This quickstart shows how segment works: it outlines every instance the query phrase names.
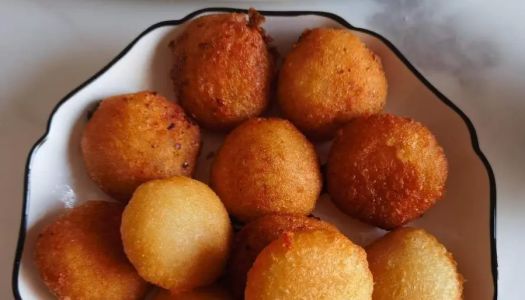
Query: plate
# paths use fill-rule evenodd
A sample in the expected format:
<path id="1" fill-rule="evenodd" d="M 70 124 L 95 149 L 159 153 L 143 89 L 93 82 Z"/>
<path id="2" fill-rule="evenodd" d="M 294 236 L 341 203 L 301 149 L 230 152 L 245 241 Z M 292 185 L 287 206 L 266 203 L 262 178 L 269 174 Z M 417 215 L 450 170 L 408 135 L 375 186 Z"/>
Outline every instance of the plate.
<path id="1" fill-rule="evenodd" d="M 489 163 L 479 148 L 475 129 L 467 116 L 424 78 L 390 42 L 378 34 L 368 30 L 354 27 L 340 17 L 327 12 L 279 11 L 261 11 L 267 18 L 264 27 L 281 55 L 286 53 L 304 29 L 316 27 L 335 27 L 348 28 L 360 36 L 369 47 L 381 57 L 389 84 L 386 112 L 412 117 L 429 127 L 445 150 L 449 163 L 449 173 L 446 196 L 420 219 L 408 225 L 424 228 L 436 236 L 455 256 L 460 271 L 466 279 L 464 294 L 465 299 L 495 299 L 497 294 L 497 260 L 495 244 L 495 180 Z M 246 12 L 242 10 L 224 8 L 209 8 L 194 12 L 180 20 L 160 22 L 147 29 L 104 68 L 61 100 L 53 110 L 44 134 L 31 149 L 26 166 L 22 219 L 13 272 L 13 291 L 16 299 L 53 299 L 40 279 L 33 260 L 33 251 L 38 233 L 57 215 L 83 201 L 109 198 L 95 186 L 86 173 L 80 152 L 80 138 L 89 113 L 99 100 L 112 95 L 143 90 L 154 90 L 173 99 L 172 85 L 168 75 L 171 67 L 171 54 L 167 44 L 179 34 L 187 21 L 200 15 L 219 12 Z M 356 221 L 340 212 L 324 194 L 318 202 L 314 214 L 333 223 L 356 243 L 363 245 L 384 234 L 383 230 Z M 207 183 L 210 163 L 209 153 L 214 152 L 222 142 L 223 135 L 203 132 L 203 146 L 195 177 Z M 328 144 L 317 145 L 322 162 L 326 160 Z"/>

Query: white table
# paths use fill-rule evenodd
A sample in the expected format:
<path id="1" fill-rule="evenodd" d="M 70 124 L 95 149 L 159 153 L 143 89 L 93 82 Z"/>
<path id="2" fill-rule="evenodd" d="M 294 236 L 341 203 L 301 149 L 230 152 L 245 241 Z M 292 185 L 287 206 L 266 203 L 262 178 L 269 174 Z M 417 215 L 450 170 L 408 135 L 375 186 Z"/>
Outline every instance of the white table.
<path id="1" fill-rule="evenodd" d="M 165 0 L 133 1 L 101 0 L 97 1 L 45 0 L 0 0 L 0 189 L 0 299 L 11 299 L 11 272 L 20 219 L 24 165 L 29 148 L 43 132 L 49 114 L 54 104 L 68 92 L 100 69 L 145 28 L 158 21 L 179 18 L 196 9 L 208 6 L 230 6 L 277 10 L 325 10 L 338 14 L 354 25 L 377 31 L 393 42 L 437 88 L 456 103 L 473 121 L 478 133 L 481 147 L 494 168 L 497 184 L 497 240 L 499 267 L 499 300 L 524 299 L 525 291 L 525 235 L 521 232 L 525 225 L 525 69 L 525 2 L 518 0 L 501 2 L 465 0 L 446 3 L 438 0 L 420 1 L 389 0 L 381 1 L 275 1 L 246 4 L 242 2 L 220 3 L 209 1 L 169 1 Z"/>

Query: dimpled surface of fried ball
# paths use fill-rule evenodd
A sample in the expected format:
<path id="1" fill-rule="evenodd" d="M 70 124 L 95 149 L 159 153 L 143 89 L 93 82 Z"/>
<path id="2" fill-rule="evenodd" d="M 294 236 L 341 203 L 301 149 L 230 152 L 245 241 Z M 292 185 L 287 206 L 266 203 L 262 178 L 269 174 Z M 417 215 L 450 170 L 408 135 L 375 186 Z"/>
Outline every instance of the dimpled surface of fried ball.
<path id="1" fill-rule="evenodd" d="M 249 21 L 245 14 L 232 13 L 228 14 L 215 14 L 203 16 L 191 21 L 179 38 L 174 41 L 171 45 L 174 57 L 174 66 L 172 72 L 172 77 L 176 94 L 182 106 L 197 119 L 199 123 L 209 129 L 216 130 L 228 129 L 251 117 L 257 116 L 265 109 L 269 100 L 270 86 L 273 74 L 273 59 L 268 50 L 263 31 L 259 25 L 264 18 L 252 10 Z"/>
<path id="2" fill-rule="evenodd" d="M 164 290 L 159 291 L 159 292 L 153 300 L 231 300 L 232 298 L 227 289 L 220 285 L 216 284 L 211 286 L 203 287 L 188 291 L 177 293 L 171 293 L 170 291 Z"/>
<path id="3" fill-rule="evenodd" d="M 231 132 L 227 137 L 218 152 L 211 171 L 211 185 L 224 203 L 229 212 L 240 220 L 245 222 L 266 214 L 275 213 L 309 214 L 313 210 L 322 185 L 319 163 L 314 147 L 290 122 L 282 119 L 272 118 L 268 119 L 256 118 L 245 122 Z"/>
<path id="4" fill-rule="evenodd" d="M 125 253 L 142 277 L 146 280 L 156 285 L 174 292 L 188 290 L 213 283 L 222 272 L 226 262 L 232 238 L 232 230 L 229 217 L 226 210 L 217 195 L 205 184 L 193 179 L 181 176 L 166 179 L 150 181 L 139 186 L 124 211 L 122 219 L 121 232 Z"/>
<path id="5" fill-rule="evenodd" d="M 249 272 L 245 294 L 245 300 L 272 300 L 276 299 L 299 300 L 370 300 L 372 296 L 373 282 L 372 276 L 368 266 L 365 251 L 340 233 L 329 230 L 316 230 L 296 233 L 286 233 L 263 249 Z"/>
<path id="6" fill-rule="evenodd" d="M 114 198 L 124 202 L 128 201 L 136 187 L 142 183 L 154 179 L 166 178 L 177 175 L 191 176 L 194 169 L 200 146 L 200 135 L 198 126 L 191 122 L 179 106 L 163 97 L 151 92 L 141 92 L 133 94 L 120 95 L 108 98 L 102 101 L 85 128 L 81 143 L 83 156 L 88 173 L 101 189 Z"/>
<path id="7" fill-rule="evenodd" d="M 243 299 L 246 282 L 246 276 L 253 263 L 260 252 L 263 248 L 286 232 L 299 232 L 320 229 L 339 231 L 334 225 L 314 218 L 298 215 L 277 214 L 275 215 L 267 215 L 259 218 L 247 224 L 240 232 L 236 234 L 234 246 L 228 264 L 228 272 L 230 287 L 235 299 Z"/>
<path id="8" fill-rule="evenodd" d="M 327 169 L 327 182 L 329 194 L 337 206 L 348 214 L 370 224 L 386 229 L 392 229 L 421 216 L 443 195 L 448 169 L 444 152 L 430 131 L 420 123 L 407 118 L 384 114 L 358 118 L 346 125 L 339 133 L 330 151 Z"/>
<path id="9" fill-rule="evenodd" d="M 117 300 L 142 299 L 150 286 L 141 278 L 125 256 L 122 246 L 119 229 L 123 208 L 122 204 L 99 201 L 89 201 L 79 206 L 74 208 L 68 213 L 62 216 L 45 228 L 38 238 L 35 251 L 35 261 L 43 280 L 53 294 L 59 299 L 86 299 Z"/>
<path id="10" fill-rule="evenodd" d="M 369 50 L 363 42 L 349 30 L 343 29 L 318 28 L 305 31 L 286 57 L 279 75 L 278 90 L 278 100 L 284 115 L 289 119 L 300 129 L 314 138 L 321 139 L 332 137 L 338 128 L 357 116 L 369 115 L 381 112 L 386 102 L 387 90 L 387 81 L 379 57 Z"/>
<path id="11" fill-rule="evenodd" d="M 436 238 L 422 229 L 408 228 L 400 228 L 389 233 L 367 247 L 369 265 L 374 277 L 374 285 L 373 300 L 417 300 L 421 299 L 432 300 L 462 300 L 463 281 L 462 276 L 458 273 L 456 263 L 452 256 Z"/>

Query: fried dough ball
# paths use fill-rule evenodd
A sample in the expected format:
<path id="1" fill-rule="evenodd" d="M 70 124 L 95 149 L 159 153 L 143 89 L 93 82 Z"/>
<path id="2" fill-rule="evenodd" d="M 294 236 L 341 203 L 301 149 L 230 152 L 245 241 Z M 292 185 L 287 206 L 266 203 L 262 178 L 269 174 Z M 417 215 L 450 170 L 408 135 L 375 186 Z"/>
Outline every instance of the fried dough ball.
<path id="1" fill-rule="evenodd" d="M 434 300 L 462 300 L 463 280 L 457 269 L 457 265 L 452 256 L 436 238 L 422 229 L 408 228 L 400 228 L 389 233 L 372 244 L 367 249 L 369 265 L 375 282 L 373 296 L 373 300 L 417 300 L 421 299 Z"/>
<path id="2" fill-rule="evenodd" d="M 99 201 L 89 201 L 79 206 L 74 208 L 68 213 L 60 217 L 42 231 L 38 238 L 35 251 L 35 261 L 44 282 L 55 296 L 59 299 L 86 299 L 117 300 L 142 299 L 146 293 L 149 286 L 137 273 L 125 256 L 122 246 L 119 229 L 123 208 L 122 204 Z"/>
<path id="3" fill-rule="evenodd" d="M 406 118 L 385 114 L 358 118 L 346 125 L 339 133 L 330 151 L 327 169 L 327 186 L 332 199 L 338 207 L 348 214 L 370 224 L 386 229 L 392 229 L 419 217 L 429 209 L 443 194 L 448 171 L 446 158 L 444 152 L 430 131 L 420 123 Z"/>
<path id="4" fill-rule="evenodd" d="M 191 21 L 180 36 L 171 45 L 174 58 L 174 67 L 172 71 L 172 77 L 176 95 L 184 109 L 197 119 L 199 123 L 209 129 L 216 130 L 228 129 L 251 117 L 257 116 L 264 110 L 268 103 L 271 83 L 274 71 L 274 58 L 270 53 L 266 42 L 264 32 L 260 25 L 265 18 L 253 10 L 250 14 L 248 21 L 245 14 L 234 13 L 206 15 Z"/>
<path id="5" fill-rule="evenodd" d="M 246 276 L 253 263 L 261 250 L 274 240 L 278 238 L 285 232 L 299 232 L 311 230 L 322 229 L 338 231 L 336 227 L 326 222 L 313 218 L 300 215 L 290 215 L 283 214 L 279 215 L 266 215 L 248 224 L 236 235 L 233 250 L 228 265 L 228 270 L 231 290 L 236 299 L 243 299 L 246 282 Z"/>
<path id="6" fill-rule="evenodd" d="M 200 146 L 200 135 L 198 126 L 188 119 L 182 109 L 176 104 L 153 92 L 140 92 L 138 93 L 114 96 L 103 100 L 89 121 L 84 131 L 81 143 L 83 156 L 89 175 L 97 184 L 100 188 L 114 198 L 124 202 L 128 201 L 136 187 L 149 180 L 165 178 L 177 175 L 192 176 Z"/>
<path id="7" fill-rule="evenodd" d="M 372 295 L 373 283 L 372 275 L 368 267 L 365 251 L 341 234 L 331 230 L 317 230 L 297 233 L 286 233 L 262 250 L 249 272 L 245 294 L 245 300 L 283 299 L 292 300 L 296 299 L 307 300 L 329 299 L 334 300 L 370 300 Z"/>
<path id="8" fill-rule="evenodd" d="M 191 289 L 213 283 L 222 272 L 226 262 L 232 238 L 232 229 L 227 212 L 220 200 L 212 190 L 203 183 L 183 176 L 178 176 L 167 179 L 150 181 L 139 186 L 124 211 L 122 219 L 121 232 L 125 253 L 142 277 L 146 280 L 160 287 L 177 292 Z"/>
<path id="9" fill-rule="evenodd" d="M 279 77 L 278 86 L 278 99 L 284 115 L 289 119 L 300 129 L 312 137 L 319 139 L 324 139 L 332 137 L 337 129 L 355 117 L 381 112 L 386 102 L 387 90 L 387 81 L 379 57 L 369 50 L 361 40 L 348 29 L 317 28 L 304 32 L 285 58 Z"/>
<path id="10" fill-rule="evenodd" d="M 313 145 L 288 121 L 275 118 L 255 118 L 247 121 L 235 129 L 227 136 L 216 157 L 211 170 L 211 185 L 224 203 L 229 212 L 241 221 L 245 222 L 266 214 L 277 213 L 308 214 L 313 210 L 321 189 L 322 183 L 318 159 Z"/>
<path id="11" fill-rule="evenodd" d="M 189 291 L 177 293 L 172 293 L 166 290 L 162 290 L 157 293 L 153 300 L 230 300 L 232 299 L 227 289 L 222 286 L 215 284 L 215 285 L 204 287 L 199 288 Z"/>

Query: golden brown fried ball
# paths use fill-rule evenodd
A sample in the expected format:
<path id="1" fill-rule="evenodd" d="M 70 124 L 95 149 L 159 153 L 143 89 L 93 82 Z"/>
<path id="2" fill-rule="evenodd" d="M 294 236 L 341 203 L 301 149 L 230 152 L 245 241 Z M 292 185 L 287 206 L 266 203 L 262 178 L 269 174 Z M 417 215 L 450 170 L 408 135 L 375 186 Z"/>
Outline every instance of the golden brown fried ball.
<path id="1" fill-rule="evenodd" d="M 265 109 L 269 100 L 270 86 L 273 74 L 273 58 L 268 49 L 264 34 L 259 24 L 264 21 L 264 17 L 253 11 L 248 21 L 245 14 L 232 13 L 228 14 L 213 14 L 200 17 L 190 22 L 180 37 L 171 43 L 174 57 L 174 66 L 172 74 L 176 95 L 184 109 L 197 119 L 201 125 L 213 130 L 230 128 L 251 117 L 257 116 Z"/>
<path id="2" fill-rule="evenodd" d="M 172 293 L 166 290 L 160 290 L 154 298 L 153 300 L 231 300 L 232 298 L 227 289 L 222 286 L 216 284 L 211 286 L 203 287 L 188 291 L 177 293 Z"/>
<path id="3" fill-rule="evenodd" d="M 430 131 L 420 123 L 407 118 L 385 114 L 358 118 L 346 125 L 339 133 L 330 151 L 327 169 L 327 180 L 328 190 L 335 204 L 346 213 L 363 221 L 385 229 L 392 229 L 421 216 L 443 195 L 447 172 L 447 162 L 444 152 Z"/>
<path id="4" fill-rule="evenodd" d="M 176 292 L 187 290 L 213 283 L 222 272 L 226 262 L 232 238 L 232 230 L 229 217 L 226 210 L 220 200 L 212 190 L 203 183 L 183 176 L 178 176 L 173 178 L 150 181 L 139 186 L 124 211 L 122 219 L 121 232 L 125 253 L 138 272 L 144 279 L 161 287 Z"/>
<path id="5" fill-rule="evenodd" d="M 85 128 L 81 143 L 84 160 L 90 177 L 97 183 L 100 188 L 114 198 L 124 202 L 128 201 L 136 187 L 149 180 L 171 177 L 177 175 L 192 176 L 200 146 L 200 135 L 198 126 L 190 121 L 179 106 L 154 92 L 140 92 L 132 94 L 121 95 L 108 98 L 102 101 Z"/>
<path id="6" fill-rule="evenodd" d="M 463 281 L 462 276 L 458 273 L 456 263 L 451 255 L 442 244 L 438 242 L 436 238 L 422 229 L 408 228 L 400 228 L 389 233 L 372 244 L 367 249 L 369 265 L 374 277 L 374 285 L 373 300 L 418 300 L 422 299 L 435 300 L 462 300 Z"/>
<path id="7" fill-rule="evenodd" d="M 149 286 L 137 273 L 125 256 L 122 246 L 119 229 L 123 208 L 122 204 L 99 201 L 90 201 L 80 206 L 76 207 L 45 228 L 38 238 L 35 251 L 36 264 L 43 280 L 54 295 L 59 299 L 89 299 L 112 300 L 120 299 L 125 300 L 143 298 Z"/>
<path id="8" fill-rule="evenodd" d="M 281 108 L 286 117 L 292 121 L 298 128 L 315 138 L 322 139 L 332 137 L 338 128 L 357 116 L 373 114 L 381 112 L 385 104 L 387 93 L 387 81 L 379 57 L 369 50 L 363 42 L 348 29 L 317 28 L 305 31 L 285 59 L 279 76 L 278 89 L 278 97 Z"/>
<path id="9" fill-rule="evenodd" d="M 370 300 L 372 295 L 373 283 L 372 275 L 368 267 L 365 251 L 341 234 L 332 230 L 317 230 L 297 233 L 287 233 L 269 244 L 259 255 L 249 272 L 245 294 L 245 300 L 265 300 L 282 299 L 293 300 L 297 299 L 308 300 L 328 299 L 333 300 Z"/>
<path id="10" fill-rule="evenodd" d="M 218 152 L 211 171 L 211 185 L 224 203 L 229 212 L 242 221 L 249 221 L 266 214 L 277 213 L 308 214 L 313 210 L 322 185 L 319 163 L 314 147 L 291 123 L 285 120 L 274 118 L 265 119 L 261 118 L 255 118 L 247 121 L 232 131 L 227 137 Z"/>
<path id="11" fill-rule="evenodd" d="M 280 237 L 284 232 L 299 232 L 311 230 L 322 229 L 338 231 L 336 227 L 329 223 L 314 218 L 298 215 L 280 214 L 282 215 L 267 215 L 257 219 L 248 224 L 236 235 L 233 250 L 228 265 L 228 272 L 231 290 L 236 299 L 243 299 L 246 282 L 246 277 L 248 272 L 260 251 L 270 243 Z"/>

